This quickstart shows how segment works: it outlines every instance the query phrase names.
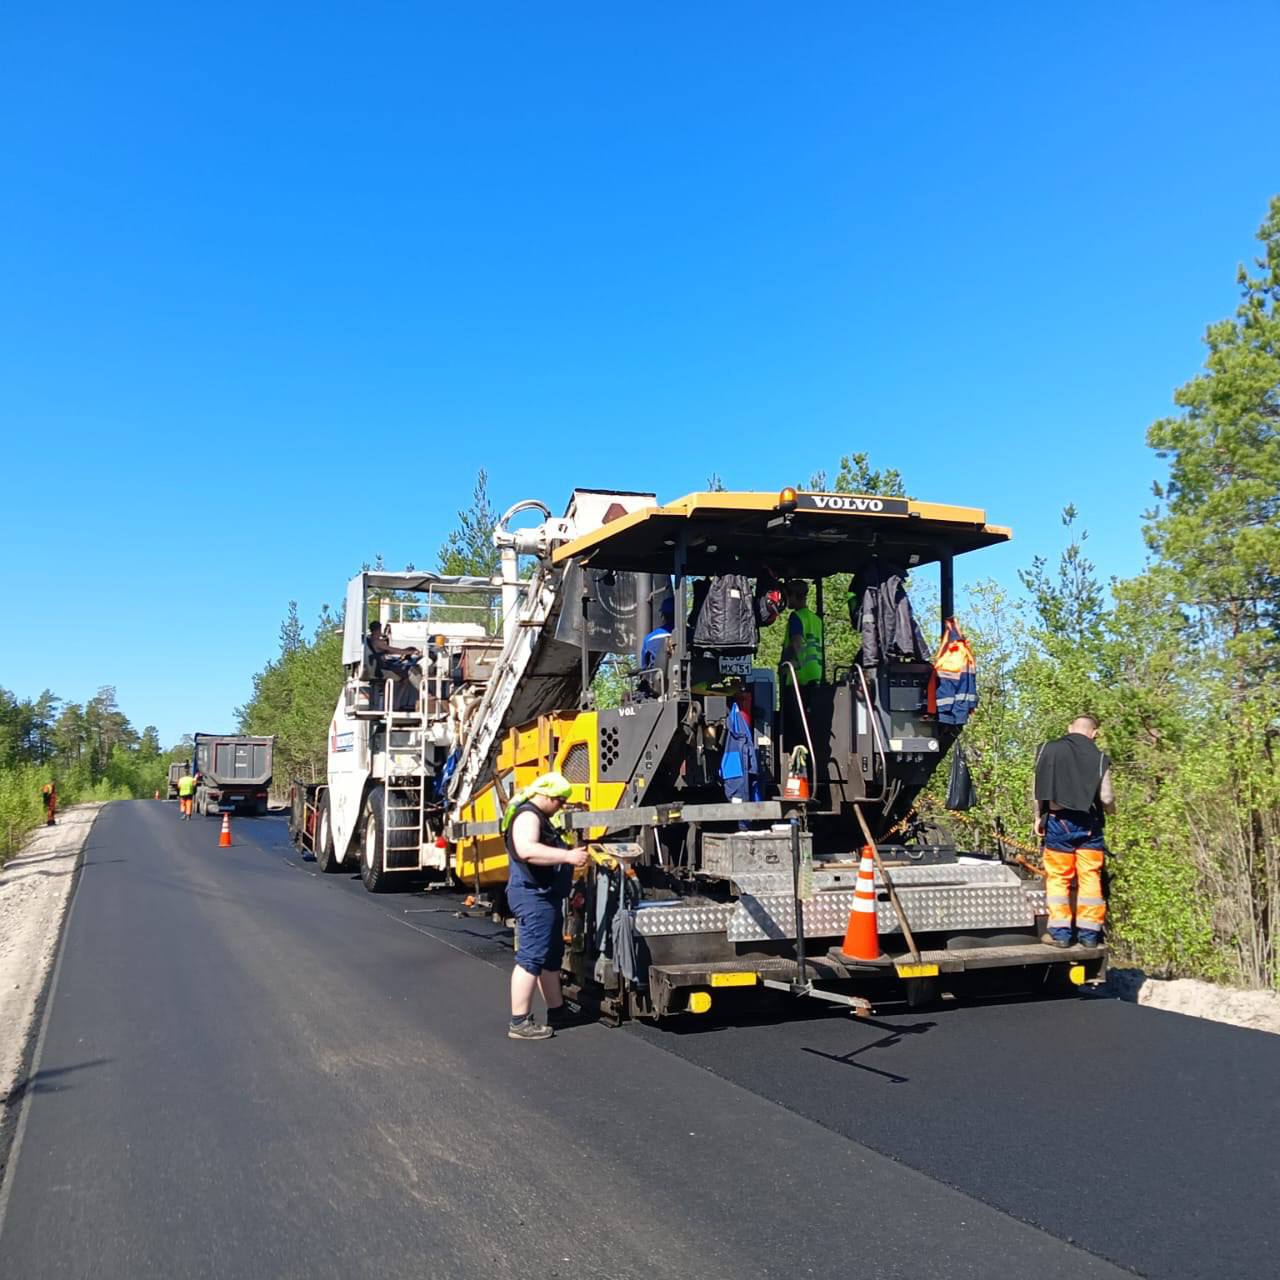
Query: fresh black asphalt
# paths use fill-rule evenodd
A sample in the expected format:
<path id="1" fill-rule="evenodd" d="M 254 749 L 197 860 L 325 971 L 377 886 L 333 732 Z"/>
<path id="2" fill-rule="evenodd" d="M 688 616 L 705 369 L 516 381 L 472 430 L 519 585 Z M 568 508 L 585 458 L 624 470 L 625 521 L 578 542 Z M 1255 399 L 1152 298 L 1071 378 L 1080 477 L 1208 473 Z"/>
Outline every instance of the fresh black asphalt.
<path id="1" fill-rule="evenodd" d="M 580 1026 L 544 1044 L 512 1044 L 503 1036 L 509 945 L 489 924 L 454 917 L 451 900 L 422 894 L 369 897 L 351 876 L 322 877 L 288 847 L 281 817 L 235 822 L 235 847 L 218 850 L 216 822 L 178 823 L 174 805 L 140 802 L 107 806 L 90 837 L 20 1129 L 0 1195 L 0 1277 L 401 1277 L 1082 1277 L 1111 1275 L 1273 1277 L 1277 1274 L 1280 1039 L 1100 999 L 946 1004 L 928 1013 L 887 1012 L 863 1023 L 814 1006 L 736 1014 L 681 1030 Z"/>

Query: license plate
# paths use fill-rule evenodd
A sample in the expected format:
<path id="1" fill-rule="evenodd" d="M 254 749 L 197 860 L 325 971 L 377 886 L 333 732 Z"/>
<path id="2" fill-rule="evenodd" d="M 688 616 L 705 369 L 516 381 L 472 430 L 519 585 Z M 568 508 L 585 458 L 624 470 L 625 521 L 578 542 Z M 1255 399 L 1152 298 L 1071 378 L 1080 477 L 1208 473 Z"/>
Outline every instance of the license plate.
<path id="1" fill-rule="evenodd" d="M 725 973 L 715 973 L 710 976 L 710 983 L 712 987 L 727 987 L 750 986 L 755 985 L 757 981 L 757 975 L 753 972 L 727 972 Z"/>
<path id="2" fill-rule="evenodd" d="M 244 796 L 240 795 L 234 795 L 230 797 L 230 801 L 244 801 Z"/>
<path id="3" fill-rule="evenodd" d="M 752 655 L 729 656 L 721 655 L 718 660 L 718 670 L 721 675 L 744 676 L 750 676 L 752 669 Z"/>
<path id="4" fill-rule="evenodd" d="M 904 978 L 920 978 L 937 976 L 940 968 L 934 963 L 922 963 L 916 964 L 906 963 L 894 965 L 898 976 Z"/>

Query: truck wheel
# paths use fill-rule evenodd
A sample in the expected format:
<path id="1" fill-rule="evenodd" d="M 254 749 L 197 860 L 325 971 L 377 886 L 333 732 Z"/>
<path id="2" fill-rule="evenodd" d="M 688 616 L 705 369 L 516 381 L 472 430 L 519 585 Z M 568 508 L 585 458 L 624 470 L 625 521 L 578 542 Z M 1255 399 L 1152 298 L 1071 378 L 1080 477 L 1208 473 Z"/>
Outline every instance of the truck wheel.
<path id="1" fill-rule="evenodd" d="M 390 887 L 388 874 L 382 869 L 382 860 L 377 854 L 383 844 L 383 834 L 385 830 L 385 791 L 380 785 L 371 789 L 366 798 L 362 828 L 361 855 L 361 876 L 366 890 L 372 893 L 386 892 Z"/>
<path id="2" fill-rule="evenodd" d="M 322 873 L 331 874 L 340 870 L 334 847 L 330 814 L 330 805 L 328 792 L 326 792 L 321 802 L 317 819 L 317 830 L 315 842 L 315 855 L 317 867 Z"/>

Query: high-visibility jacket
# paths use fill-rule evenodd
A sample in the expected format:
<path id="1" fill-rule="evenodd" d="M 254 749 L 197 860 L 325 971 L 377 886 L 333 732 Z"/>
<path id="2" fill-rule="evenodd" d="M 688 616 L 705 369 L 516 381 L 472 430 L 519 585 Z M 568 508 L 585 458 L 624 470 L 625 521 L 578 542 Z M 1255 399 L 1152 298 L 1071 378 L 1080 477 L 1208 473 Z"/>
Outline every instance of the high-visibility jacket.
<path id="1" fill-rule="evenodd" d="M 934 673 L 930 680 L 928 695 L 928 710 L 942 723 L 963 726 L 978 703 L 975 660 L 967 640 L 953 619 L 948 618 L 939 652 L 934 661 Z"/>
<path id="2" fill-rule="evenodd" d="M 794 663 L 798 682 L 801 687 L 819 683 L 823 680 L 822 644 L 823 628 L 819 616 L 805 606 L 793 610 L 788 623 L 788 644 L 783 656 Z M 802 632 L 799 653 L 794 655 L 790 649 L 790 638 L 793 618 L 800 622 Z M 789 685 L 791 678 L 790 671 L 784 667 L 784 683 Z"/>
<path id="3" fill-rule="evenodd" d="M 189 798 L 194 794 L 195 786 L 195 778 L 191 775 L 183 775 L 179 780 L 177 785 L 179 798 Z"/>

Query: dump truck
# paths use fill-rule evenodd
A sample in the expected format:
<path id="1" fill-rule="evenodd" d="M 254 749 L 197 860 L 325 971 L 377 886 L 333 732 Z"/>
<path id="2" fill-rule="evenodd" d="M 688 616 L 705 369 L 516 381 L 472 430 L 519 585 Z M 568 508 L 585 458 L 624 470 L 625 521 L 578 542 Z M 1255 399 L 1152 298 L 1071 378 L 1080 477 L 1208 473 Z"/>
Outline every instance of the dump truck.
<path id="1" fill-rule="evenodd" d="M 168 769 L 166 798 L 170 800 L 178 798 L 178 782 L 184 773 L 189 771 L 190 767 L 189 763 L 183 762 L 170 764 Z"/>
<path id="2" fill-rule="evenodd" d="M 197 813 L 210 816 L 226 813 L 263 816 L 268 812 L 269 794 L 272 778 L 273 737 L 257 737 L 196 733 L 194 737 L 192 768 L 197 777 L 194 807 Z"/>
<path id="3" fill-rule="evenodd" d="M 651 494 L 577 489 L 562 517 L 531 501 L 505 512 L 494 533 L 503 569 L 496 579 L 363 573 L 349 583 L 344 638 L 345 686 L 330 727 L 327 780 L 300 799 L 291 828 L 324 873 L 356 867 L 372 893 L 428 882 L 464 888 L 500 915 L 508 862 L 499 818 L 513 795 L 544 770 L 560 771 L 574 788 L 565 822 L 591 855 L 566 900 L 565 991 L 609 1022 L 707 1011 L 726 988 L 761 987 L 868 1011 L 873 999 L 900 998 L 915 1006 L 997 975 L 1040 990 L 1097 980 L 1105 970 L 1105 946 L 1055 949 L 1040 942 L 1047 913 L 1042 879 L 1006 851 L 960 846 L 920 812 L 921 793 L 963 733 L 962 719 L 939 711 L 932 648 L 913 618 L 907 587 L 936 572 L 940 636 L 954 615 L 954 557 L 1005 543 L 1011 535 L 979 509 L 880 496 L 800 492 L 697 493 L 664 505 Z M 762 627 L 776 625 L 776 586 L 793 577 L 811 582 L 821 616 L 828 584 L 839 584 L 854 626 L 888 598 L 901 634 L 865 634 L 861 652 L 842 666 L 817 653 L 821 680 L 803 685 L 790 658 L 767 668 L 756 661 Z M 592 681 L 605 661 L 639 657 L 665 602 L 675 621 L 659 661 L 630 664 L 618 706 L 595 707 Z M 842 946 L 864 854 L 873 858 L 878 955 L 850 955 Z M 388 673 L 367 645 L 369 619 L 399 608 L 395 643 L 420 649 L 409 670 Z M 725 752 L 748 733 L 756 763 L 749 791 L 730 785 Z M 482 600 L 500 624 L 469 635 L 449 600 Z M 543 518 L 531 527 L 514 525 L 531 511 Z"/>

